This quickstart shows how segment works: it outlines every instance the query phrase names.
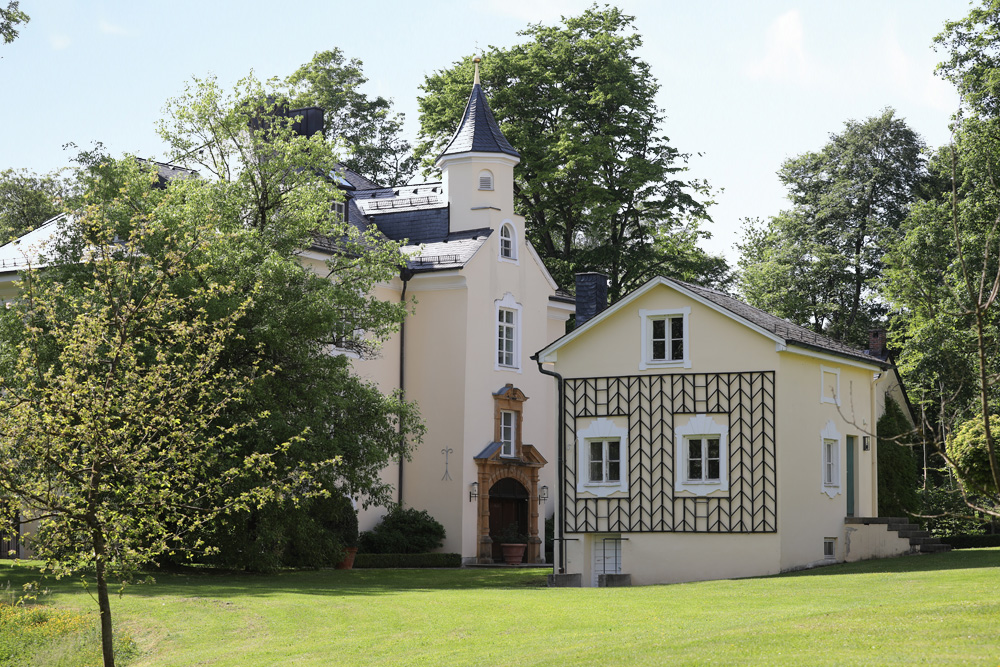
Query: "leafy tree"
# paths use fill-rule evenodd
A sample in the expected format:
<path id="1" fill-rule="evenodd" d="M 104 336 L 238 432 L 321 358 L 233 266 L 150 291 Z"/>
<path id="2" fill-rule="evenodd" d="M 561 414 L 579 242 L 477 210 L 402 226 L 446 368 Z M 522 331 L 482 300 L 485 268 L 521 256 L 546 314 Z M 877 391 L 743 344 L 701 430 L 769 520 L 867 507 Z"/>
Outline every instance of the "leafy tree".
<path id="1" fill-rule="evenodd" d="M 5 44 L 10 43 L 18 36 L 17 24 L 29 22 L 30 18 L 26 13 L 19 9 L 19 0 L 10 0 L 6 8 L 0 7 L 0 36 Z"/>
<path id="2" fill-rule="evenodd" d="M 610 276 L 610 297 L 614 300 L 658 274 L 704 283 L 724 283 L 729 270 L 723 258 L 708 256 L 696 243 L 707 235 L 709 189 L 704 182 L 683 179 L 688 156 L 673 148 L 662 132 L 664 113 L 654 102 L 659 86 L 648 64 L 635 55 L 643 40 L 634 30 L 633 18 L 614 8 L 593 7 L 577 17 L 563 18 L 561 26 L 532 25 L 520 33 L 527 41 L 507 49 L 490 47 L 482 60 L 481 81 L 501 130 L 522 156 L 515 170 L 515 210 L 526 218 L 527 235 L 558 282 L 571 285 L 575 271 L 602 271 Z M 417 154 L 429 165 L 442 151 L 460 121 L 473 76 L 470 57 L 426 78 L 420 100 L 421 128 Z"/>
<path id="3" fill-rule="evenodd" d="M 21 297 L 12 309 L 1 311 L 2 346 L 17 349 L 0 359 L 0 491 L 37 523 L 26 540 L 46 569 L 60 575 L 93 569 L 96 573 L 105 666 L 115 664 L 108 578 L 129 579 L 148 559 L 169 549 L 212 516 L 301 486 L 300 474 L 276 481 L 274 461 L 289 445 L 275 442 L 269 452 L 229 461 L 234 436 L 254 422 L 231 423 L 219 419 L 266 370 L 259 354 L 237 369 L 219 364 L 226 344 L 238 337 L 238 324 L 254 298 L 205 275 L 204 270 L 225 248 L 229 236 L 211 227 L 205 201 L 181 189 L 167 193 L 152 189 L 150 175 L 140 172 L 132 160 L 103 167 L 103 181 L 91 188 L 92 202 L 67 223 L 46 271 L 30 270 L 23 275 Z M 268 480 L 268 485 L 244 486 L 236 482 L 250 478 Z"/>
<path id="4" fill-rule="evenodd" d="M 225 415 L 235 424 L 258 414 L 257 427 L 241 436 L 241 457 L 270 449 L 274 442 L 296 438 L 289 450 L 290 461 L 319 462 L 336 456 L 342 463 L 315 476 L 317 485 L 330 495 L 360 497 L 364 505 L 389 503 L 391 487 L 379 474 L 389 462 L 407 454 L 410 442 L 418 441 L 422 431 L 417 410 L 397 395 L 384 396 L 373 383 L 363 381 L 352 372 L 347 355 L 329 353 L 334 348 L 367 356 L 378 353 L 378 343 L 395 330 L 404 315 L 406 305 L 381 301 L 372 296 L 375 284 L 397 276 L 403 262 L 397 245 L 373 233 L 363 233 L 332 215 L 331 200 L 341 195 L 327 175 L 334 170 L 337 158 L 329 142 L 318 136 L 308 139 L 293 136 L 290 120 L 272 119 L 272 105 L 260 102 L 272 94 L 250 79 L 227 97 L 213 80 L 198 81 L 182 96 L 170 102 L 159 132 L 185 164 L 211 177 L 213 191 L 217 193 L 214 218 L 226 226 L 248 230 L 211 266 L 220 281 L 258 289 L 258 296 L 241 320 L 241 338 L 226 348 L 222 363 L 239 368 L 260 349 L 276 367 L 274 373 L 251 387 L 245 400 Z M 251 509 L 210 525 L 211 541 L 229 552 L 210 557 L 233 567 L 264 571 L 279 565 L 284 555 L 274 547 L 287 544 L 293 521 L 305 517 L 290 496 L 278 506 L 262 510 Z M 301 262 L 301 249 L 312 244 L 317 234 L 342 249 L 316 271 Z M 261 127 L 252 134 L 245 129 L 252 123 Z"/>
<path id="5" fill-rule="evenodd" d="M 327 51 L 317 52 L 311 61 L 294 72 L 286 81 L 293 106 L 321 106 L 324 110 L 324 133 L 328 140 L 335 141 L 346 154 L 341 163 L 348 168 L 382 185 L 391 186 L 405 184 L 414 173 L 417 165 L 408 142 L 401 138 L 404 114 L 392 113 L 392 102 L 380 96 L 372 99 L 359 90 L 367 81 L 362 72 L 362 62 L 355 58 L 347 60 L 339 48 Z"/>
<path id="6" fill-rule="evenodd" d="M 72 186 L 58 174 L 37 175 L 25 170 L 8 169 L 0 172 L 0 246 L 36 228 L 46 221 L 62 212 L 64 202 L 72 193 Z"/>
<path id="7" fill-rule="evenodd" d="M 879 419 L 877 424 L 878 442 L 878 516 L 891 516 L 904 517 L 919 510 L 921 501 L 917 492 L 918 484 L 918 463 L 913 450 L 917 435 L 898 404 L 891 397 L 887 397 L 884 414 Z"/>
<path id="8" fill-rule="evenodd" d="M 996 84 L 1000 70 L 1000 37 L 995 30 L 1000 18 L 1000 2 L 993 0 L 973 9 L 965 19 L 949 23 L 935 41 L 948 55 L 937 72 L 958 87 L 962 103 L 952 125 L 953 143 L 936 154 L 930 169 L 951 186 L 915 205 L 906 223 L 904 240 L 889 258 L 885 292 L 906 316 L 903 334 L 915 339 L 936 327 L 947 338 L 957 342 L 948 352 L 960 362 L 951 368 L 911 379 L 938 403 L 938 449 L 956 479 L 966 503 L 975 510 L 996 516 L 1000 498 L 1000 467 L 995 432 L 990 418 L 1000 407 L 995 387 L 1000 371 L 1000 334 L 997 298 L 1000 291 L 1000 183 L 1000 107 L 997 103 Z M 988 480 L 953 458 L 955 452 L 945 447 L 946 440 L 959 424 L 973 417 L 981 423 L 983 451 L 989 464 Z M 915 367 L 931 354 L 923 346 L 904 353 L 916 357 Z"/>
<path id="9" fill-rule="evenodd" d="M 785 162 L 778 174 L 793 206 L 763 224 L 749 223 L 740 250 L 740 291 L 750 304 L 843 341 L 860 344 L 867 341 L 868 329 L 883 318 L 887 310 L 877 291 L 885 250 L 893 246 L 899 235 L 899 228 L 917 189 L 925 178 L 922 140 L 889 108 L 863 122 L 847 121 L 843 133 L 831 135 L 829 143 L 817 152 L 808 152 Z"/>

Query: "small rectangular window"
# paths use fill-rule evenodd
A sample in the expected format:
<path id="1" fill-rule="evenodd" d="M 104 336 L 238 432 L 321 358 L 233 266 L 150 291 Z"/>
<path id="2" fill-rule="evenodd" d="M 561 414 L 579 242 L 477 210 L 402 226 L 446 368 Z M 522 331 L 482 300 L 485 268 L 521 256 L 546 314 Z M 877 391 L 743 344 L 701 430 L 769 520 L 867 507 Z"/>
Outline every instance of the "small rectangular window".
<path id="1" fill-rule="evenodd" d="M 516 429 L 515 416 L 514 412 L 510 411 L 501 411 L 501 423 L 500 428 L 502 448 L 501 449 L 501 456 L 507 457 L 511 457 L 515 456 Z"/>
<path id="2" fill-rule="evenodd" d="M 589 442 L 589 481 L 599 483 L 612 483 L 621 481 L 621 451 L 620 440 L 594 440 Z"/>
<path id="3" fill-rule="evenodd" d="M 837 460 L 837 440 L 825 439 L 823 452 L 824 458 L 824 484 L 829 485 L 835 485 L 837 482 L 836 468 Z"/>
<path id="4" fill-rule="evenodd" d="M 678 316 L 651 320 L 652 330 L 652 361 L 678 361 L 684 359 L 684 338 L 683 331 L 684 317 Z"/>
<path id="5" fill-rule="evenodd" d="M 830 559 L 834 559 L 836 556 L 836 538 L 824 538 L 823 551 L 824 558 Z"/>
<path id="6" fill-rule="evenodd" d="M 515 311 L 501 308 L 498 312 L 498 364 L 502 366 L 515 367 Z"/>
<path id="7" fill-rule="evenodd" d="M 332 209 L 334 216 L 334 220 L 337 222 L 343 222 L 346 218 L 346 203 L 341 201 L 334 201 Z"/>
<path id="8" fill-rule="evenodd" d="M 721 472 L 721 455 L 720 436 L 696 436 L 687 438 L 687 469 L 689 481 L 719 481 Z"/>

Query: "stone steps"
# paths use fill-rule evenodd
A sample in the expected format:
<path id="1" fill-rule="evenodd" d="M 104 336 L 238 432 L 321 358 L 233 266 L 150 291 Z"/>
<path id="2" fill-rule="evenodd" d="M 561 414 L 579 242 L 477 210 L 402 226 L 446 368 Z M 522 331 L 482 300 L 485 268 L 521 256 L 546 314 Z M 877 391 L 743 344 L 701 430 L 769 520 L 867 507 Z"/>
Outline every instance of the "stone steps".
<path id="1" fill-rule="evenodd" d="M 921 529 L 919 525 L 911 523 L 908 518 L 902 517 L 846 517 L 845 524 L 886 524 L 887 530 L 896 532 L 900 538 L 908 539 L 913 553 L 937 553 L 951 550 L 951 546 L 941 542 L 940 538 L 932 537 L 928 531 Z"/>

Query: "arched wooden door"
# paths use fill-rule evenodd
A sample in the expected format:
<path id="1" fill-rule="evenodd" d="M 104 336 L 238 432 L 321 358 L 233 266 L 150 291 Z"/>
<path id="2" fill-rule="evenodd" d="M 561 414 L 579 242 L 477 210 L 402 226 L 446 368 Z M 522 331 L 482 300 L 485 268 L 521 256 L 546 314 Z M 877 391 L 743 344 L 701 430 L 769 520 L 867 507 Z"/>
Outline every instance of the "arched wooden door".
<path id="1" fill-rule="evenodd" d="M 499 536 L 513 523 L 517 523 L 517 531 L 526 535 L 529 533 L 529 492 L 521 483 L 512 478 L 504 478 L 495 483 L 489 490 L 489 520 L 490 536 L 492 540 L 492 557 L 494 562 L 503 562 L 501 543 Z"/>

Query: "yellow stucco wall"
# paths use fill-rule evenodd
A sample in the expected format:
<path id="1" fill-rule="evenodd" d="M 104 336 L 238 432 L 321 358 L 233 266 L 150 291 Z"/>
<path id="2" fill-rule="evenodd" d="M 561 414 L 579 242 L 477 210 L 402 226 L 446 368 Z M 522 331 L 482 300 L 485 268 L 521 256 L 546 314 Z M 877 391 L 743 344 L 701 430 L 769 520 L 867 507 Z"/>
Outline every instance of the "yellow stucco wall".
<path id="1" fill-rule="evenodd" d="M 622 571 L 631 574 L 633 583 L 655 583 L 765 574 L 824 563 L 824 538 L 835 538 L 837 561 L 846 557 L 844 519 L 847 513 L 847 436 L 854 436 L 854 515 L 873 516 L 877 513 L 874 436 L 869 451 L 863 451 L 864 436 L 874 434 L 872 379 L 878 368 L 859 362 L 791 346 L 786 349 L 768 337 L 667 286 L 659 285 L 639 296 L 556 349 L 552 368 L 567 378 L 751 371 L 775 372 L 775 415 L 777 526 L 776 533 L 726 534 L 622 532 Z M 640 369 L 641 333 L 639 310 L 688 309 L 690 367 Z M 585 586 L 591 579 L 588 535 L 569 534 L 579 540 L 566 543 L 571 572 L 582 572 Z M 839 486 L 823 485 L 823 451 L 824 430 L 837 436 Z M 861 557 L 870 544 L 857 539 L 852 557 Z M 576 442 L 567 442 L 567 456 L 575 456 Z M 824 378 L 839 381 L 824 393 Z"/>

